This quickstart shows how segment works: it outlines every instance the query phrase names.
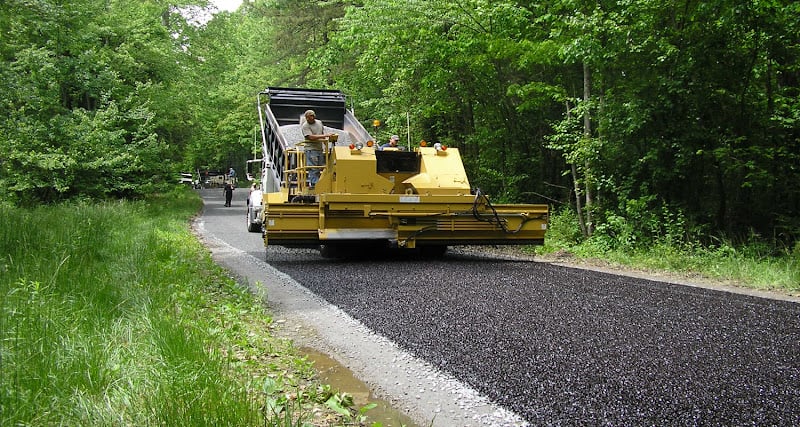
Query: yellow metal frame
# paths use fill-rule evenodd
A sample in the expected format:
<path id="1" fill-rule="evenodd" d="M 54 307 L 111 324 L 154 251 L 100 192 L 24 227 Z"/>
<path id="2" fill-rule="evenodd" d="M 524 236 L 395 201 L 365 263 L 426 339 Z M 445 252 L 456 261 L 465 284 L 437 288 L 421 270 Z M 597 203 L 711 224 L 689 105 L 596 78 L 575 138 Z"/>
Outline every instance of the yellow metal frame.
<path id="1" fill-rule="evenodd" d="M 295 165 L 285 171 L 281 191 L 266 194 L 263 215 L 265 244 L 308 245 L 369 240 L 389 240 L 401 247 L 412 248 L 422 245 L 502 244 L 543 244 L 549 214 L 548 205 L 530 204 L 491 204 L 485 196 L 472 194 L 458 150 L 449 148 L 446 152 L 426 147 L 417 149 L 420 161 L 419 174 L 402 171 L 377 173 L 375 149 L 369 146 L 359 149 L 337 146 L 325 151 L 327 161 L 315 189 L 306 186 L 307 168 L 303 150 L 287 150 L 287 165 Z M 289 163 L 289 156 L 295 156 L 295 163 Z"/>

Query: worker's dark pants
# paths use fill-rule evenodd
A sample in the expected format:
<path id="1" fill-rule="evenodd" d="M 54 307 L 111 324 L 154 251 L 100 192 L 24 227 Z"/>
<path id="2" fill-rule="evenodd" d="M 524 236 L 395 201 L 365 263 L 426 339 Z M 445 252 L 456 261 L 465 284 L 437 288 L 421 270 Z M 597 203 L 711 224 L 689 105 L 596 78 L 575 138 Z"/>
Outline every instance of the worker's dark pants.
<path id="1" fill-rule="evenodd" d="M 225 206 L 229 206 L 231 205 L 232 195 L 233 192 L 231 191 L 226 191 L 225 193 L 225 197 L 226 203 L 225 201 Z"/>

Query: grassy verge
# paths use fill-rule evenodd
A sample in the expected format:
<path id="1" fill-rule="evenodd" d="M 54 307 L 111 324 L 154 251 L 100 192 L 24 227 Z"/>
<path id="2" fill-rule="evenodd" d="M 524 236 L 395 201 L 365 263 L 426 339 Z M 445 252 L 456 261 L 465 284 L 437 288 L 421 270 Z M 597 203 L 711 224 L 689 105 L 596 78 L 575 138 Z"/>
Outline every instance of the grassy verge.
<path id="1" fill-rule="evenodd" d="M 76 203 L 27 209 L 0 205 L 0 356 L 0 425 L 82 425 L 257 426 L 358 425 L 365 418 L 346 405 L 348 398 L 314 382 L 312 365 L 297 355 L 289 342 L 269 336 L 271 320 L 258 301 L 224 274 L 189 230 L 188 219 L 199 210 L 201 202 L 194 193 L 182 191 L 138 202 Z"/>
<path id="2" fill-rule="evenodd" d="M 644 244 L 640 242 L 631 244 L 626 236 L 598 233 L 586 240 L 580 239 L 576 221 L 571 215 L 562 213 L 553 215 L 544 247 L 536 252 L 545 255 L 556 255 L 573 257 L 582 262 L 592 263 L 600 260 L 604 263 L 640 270 L 672 273 L 680 276 L 704 279 L 754 289 L 776 291 L 788 294 L 800 293 L 800 244 L 792 250 L 778 250 L 758 241 L 736 244 L 726 241 L 720 241 L 714 246 L 703 246 L 666 238 Z"/>

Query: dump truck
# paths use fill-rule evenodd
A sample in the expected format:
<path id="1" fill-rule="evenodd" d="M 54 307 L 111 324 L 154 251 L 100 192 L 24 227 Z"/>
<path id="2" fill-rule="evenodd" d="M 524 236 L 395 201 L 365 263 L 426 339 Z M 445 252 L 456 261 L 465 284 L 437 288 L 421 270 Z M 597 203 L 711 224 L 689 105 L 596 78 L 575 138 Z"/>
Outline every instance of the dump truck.
<path id="1" fill-rule="evenodd" d="M 248 195 L 247 230 L 262 233 L 265 246 L 307 247 L 318 248 L 324 257 L 334 257 L 360 251 L 372 251 L 374 247 L 390 247 L 410 250 L 430 256 L 443 255 L 449 246 L 470 245 L 542 245 L 547 227 L 549 210 L 547 204 L 492 204 L 488 195 L 471 187 L 458 149 L 440 144 L 429 145 L 422 142 L 414 147 L 382 148 L 347 107 L 345 95 L 337 90 L 268 87 L 256 97 L 262 148 L 261 171 L 258 187 Z M 305 110 L 313 110 L 324 125 L 325 133 L 332 135 L 323 145 L 324 166 L 306 165 L 305 148 L 308 144 L 300 130 Z M 309 174 L 314 167 L 320 171 L 318 182 L 310 186 Z"/>

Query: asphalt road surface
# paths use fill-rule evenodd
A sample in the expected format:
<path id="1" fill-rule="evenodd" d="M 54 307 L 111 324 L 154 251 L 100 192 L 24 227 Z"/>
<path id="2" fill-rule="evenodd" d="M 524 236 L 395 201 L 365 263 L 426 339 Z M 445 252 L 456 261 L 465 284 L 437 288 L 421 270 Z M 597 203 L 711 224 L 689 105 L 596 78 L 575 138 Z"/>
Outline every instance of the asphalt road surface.
<path id="1" fill-rule="evenodd" d="M 234 269 L 246 257 L 253 274 L 299 283 L 308 297 L 336 307 L 340 325 L 316 325 L 317 331 L 334 328 L 333 337 L 361 328 L 384 343 L 370 353 L 342 357 L 360 375 L 391 378 L 371 381 L 401 407 L 408 409 L 422 422 L 434 425 L 726 425 L 800 425 L 800 303 L 641 279 L 538 262 L 462 252 L 449 253 L 441 260 L 417 259 L 394 254 L 346 260 L 323 259 L 315 251 L 268 248 L 266 255 L 259 234 L 246 232 L 244 214 L 246 190 L 237 190 L 232 208 L 223 207 L 221 190 L 202 190 L 206 206 L 202 219 L 204 232 L 229 251 L 227 267 Z M 473 408 L 449 404 L 442 378 L 478 392 L 478 406 L 488 403 L 476 416 Z M 396 371 L 409 357 L 431 370 L 409 380 Z M 291 311 L 291 303 L 277 302 L 276 307 Z M 280 300 L 280 289 L 272 289 L 268 294 Z M 456 400 L 467 398 L 448 389 Z M 391 351 L 388 361 L 379 355 Z M 460 418 L 459 410 L 472 414 Z M 401 371 L 416 369 L 403 365 Z"/>

